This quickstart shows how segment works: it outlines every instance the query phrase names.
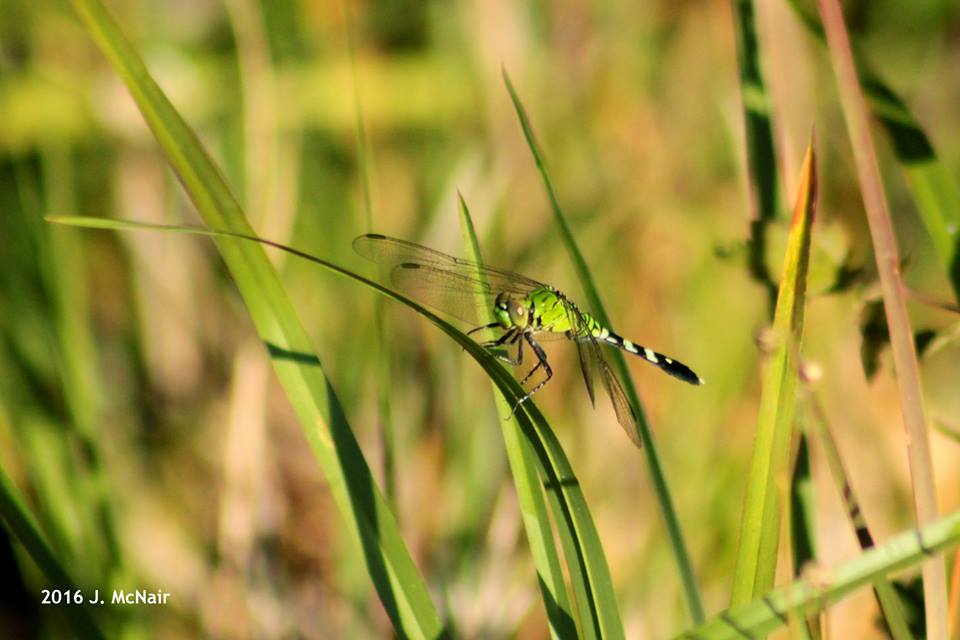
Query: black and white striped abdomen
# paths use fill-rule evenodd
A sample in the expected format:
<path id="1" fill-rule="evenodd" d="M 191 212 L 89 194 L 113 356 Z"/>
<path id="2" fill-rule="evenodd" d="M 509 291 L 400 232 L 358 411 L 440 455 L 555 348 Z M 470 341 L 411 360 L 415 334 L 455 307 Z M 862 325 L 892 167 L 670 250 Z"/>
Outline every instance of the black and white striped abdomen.
<path id="1" fill-rule="evenodd" d="M 671 358 L 646 347 L 634 343 L 615 334 L 604 331 L 597 337 L 606 343 L 638 356 L 650 363 L 655 365 L 668 374 L 691 384 L 698 385 L 703 384 L 703 380 L 692 370 L 684 364 Z"/>

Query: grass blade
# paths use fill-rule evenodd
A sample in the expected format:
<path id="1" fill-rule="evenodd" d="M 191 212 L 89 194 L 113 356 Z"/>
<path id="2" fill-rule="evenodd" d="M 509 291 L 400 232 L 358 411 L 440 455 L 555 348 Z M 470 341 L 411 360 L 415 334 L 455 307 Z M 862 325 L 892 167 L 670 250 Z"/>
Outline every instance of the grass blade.
<path id="1" fill-rule="evenodd" d="M 770 113 L 770 99 L 762 75 L 760 50 L 756 31 L 755 8 L 752 0 L 736 0 L 732 5 L 734 17 L 741 100 L 743 109 L 750 204 L 752 214 L 748 258 L 748 264 L 751 277 L 766 289 L 771 314 L 776 301 L 777 290 L 766 264 L 766 233 L 770 222 L 781 217 L 779 198 L 780 189 Z"/>
<path id="2" fill-rule="evenodd" d="M 371 579 L 398 634 L 411 637 L 438 637 L 444 630 L 423 579 L 401 537 L 395 521 L 378 488 L 339 403 L 328 382 L 278 276 L 261 247 L 248 243 L 222 242 L 217 245 L 241 292 L 258 332 L 271 351 L 274 367 L 300 420 L 308 440 L 353 537 L 360 543 Z M 117 25 L 98 0 L 74 0 L 73 5 L 104 54 L 120 74 L 202 218 L 209 226 L 251 233 L 251 229 L 237 201 L 194 134 L 167 99 Z M 297 356 L 305 354 L 315 366 L 303 366 Z"/>
<path id="3" fill-rule="evenodd" d="M 807 273 L 812 226 L 816 207 L 817 175 L 812 139 L 805 158 L 786 252 L 772 331 L 774 348 L 764 368 L 760 405 L 754 450 L 748 480 L 731 602 L 733 606 L 745 603 L 772 588 L 776 566 L 781 507 L 777 488 L 786 481 L 790 439 L 796 400 L 798 354 L 802 337 Z"/>
<path id="4" fill-rule="evenodd" d="M 63 589 L 72 592 L 78 588 L 47 543 L 43 536 L 4 470 L 0 468 L 0 515 L 14 538 L 19 541 L 40 569 L 52 588 Z M 78 637 L 99 639 L 107 637 L 96 624 L 89 604 L 78 606 L 66 606 L 66 615 L 72 623 Z"/>
<path id="5" fill-rule="evenodd" d="M 60 436 L 53 441 L 42 444 L 40 457 L 29 459 L 28 464 L 39 471 L 47 467 L 57 455 L 64 455 L 63 463 L 52 465 L 62 484 L 47 485 L 46 492 L 50 499 L 40 518 L 50 542 L 57 542 L 57 533 L 44 519 L 60 520 L 64 518 L 84 525 L 71 527 L 71 547 L 85 550 L 72 567 L 73 575 L 82 581 L 97 579 L 106 586 L 120 579 L 125 569 L 115 527 L 115 520 L 101 444 L 101 391 L 98 379 L 93 335 L 89 324 L 89 296 L 76 265 L 83 262 L 83 254 L 77 237 L 70 231 L 54 232 L 42 221 L 43 203 L 58 209 L 70 209 L 74 201 L 74 179 L 69 167 L 69 150 L 52 144 L 44 153 L 42 178 L 44 198 L 28 167 L 19 164 L 17 168 L 21 207 L 19 214 L 11 212 L 11 219 L 19 219 L 25 235 L 16 239 L 29 245 L 46 296 L 50 301 L 49 311 L 31 320 L 44 327 L 56 348 L 50 355 L 63 382 L 61 386 L 67 412 L 66 429 L 54 429 Z M 76 460 L 70 443 L 74 437 L 86 453 L 82 460 Z M 22 432 L 24 451 L 32 449 L 26 443 L 34 436 L 28 428 Z M 68 464 L 73 472 L 61 476 Z M 50 508 L 56 504 L 64 505 L 62 509 Z"/>
<path id="6" fill-rule="evenodd" d="M 570 607 L 566 586 L 541 487 L 537 468 L 538 462 L 536 453 L 529 440 L 525 438 L 517 422 L 510 419 L 501 419 L 500 424 L 527 535 L 537 572 L 552 636 L 556 638 L 569 638 L 586 635 L 578 633 Z M 459 205 L 467 257 L 478 264 L 483 264 L 478 242 L 469 211 L 461 195 Z M 592 611 L 586 598 L 587 592 L 582 572 L 570 570 L 578 600 L 579 611 Z M 509 416 L 513 407 L 494 386 L 494 395 L 499 416 Z M 477 303 L 482 324 L 493 322 L 493 316 L 483 297 L 478 295 Z M 587 628 L 592 631 L 593 625 Z"/>
<path id="7" fill-rule="evenodd" d="M 859 82 L 841 9 L 837 0 L 818 0 L 819 7 L 838 84 L 845 119 L 849 133 L 875 254 L 900 394 L 917 520 L 921 526 L 936 519 L 938 511 L 931 456 L 915 346 L 906 307 L 904 286 L 899 274 L 899 256 L 870 131 L 866 106 Z M 924 602 L 928 636 L 934 638 L 947 638 L 946 609 L 946 579 L 944 563 L 937 560 L 925 563 L 923 568 Z"/>
<path id="8" fill-rule="evenodd" d="M 920 529 L 915 529 L 902 533 L 881 546 L 873 549 L 817 578 L 800 580 L 722 613 L 706 624 L 681 634 L 680 638 L 707 640 L 718 640 L 752 638 L 768 633 L 786 624 L 792 616 L 805 617 L 815 614 L 860 587 L 875 581 L 891 573 L 915 565 L 928 558 L 934 557 L 960 542 L 960 512 L 956 512 Z"/>
<path id="9" fill-rule="evenodd" d="M 644 445 L 642 449 L 657 499 L 659 510 L 664 522 L 680 576 L 686 603 L 694 623 L 704 620 L 704 611 L 700 591 L 679 522 L 640 398 L 632 381 L 625 358 L 620 351 L 614 351 L 611 356 L 625 390 L 636 415 L 640 438 Z M 591 312 L 602 323 L 610 327 L 609 320 L 584 258 L 578 247 L 560 206 L 525 110 L 505 69 L 503 69 L 503 77 L 534 160 L 542 178 L 561 237 L 574 265 L 575 270 L 587 297 Z"/>

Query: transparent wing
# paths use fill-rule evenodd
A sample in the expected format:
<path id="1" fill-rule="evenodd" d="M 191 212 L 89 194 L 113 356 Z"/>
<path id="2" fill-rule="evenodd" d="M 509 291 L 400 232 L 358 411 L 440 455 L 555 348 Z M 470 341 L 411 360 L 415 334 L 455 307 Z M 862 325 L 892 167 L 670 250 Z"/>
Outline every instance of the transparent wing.
<path id="1" fill-rule="evenodd" d="M 632 442 L 638 447 L 642 447 L 642 442 L 638 433 L 636 416 L 619 381 L 607 362 L 597 341 L 590 333 L 586 321 L 578 310 L 571 303 L 568 307 L 572 330 L 572 337 L 577 346 L 581 369 L 591 401 L 595 403 L 594 390 L 594 381 L 598 376 L 609 397 L 618 421 Z"/>
<path id="2" fill-rule="evenodd" d="M 478 294 L 492 305 L 493 299 L 503 291 L 521 296 L 546 285 L 516 273 L 483 265 L 464 259 L 454 257 L 415 243 L 376 234 L 368 234 L 356 238 L 353 243 L 354 250 L 360 255 L 389 269 L 392 285 L 425 304 L 472 324 L 480 324 L 476 306 Z"/>
<path id="3" fill-rule="evenodd" d="M 602 355 L 599 345 L 591 339 L 592 349 L 596 352 L 599 359 L 599 366 L 601 377 L 615 411 L 619 423 L 623 428 L 630 439 L 638 448 L 642 448 L 643 444 L 638 432 L 636 416 L 619 381 Z"/>
<path id="4" fill-rule="evenodd" d="M 593 406 L 595 406 L 595 397 L 594 382 L 596 375 L 596 359 L 591 352 L 589 345 L 590 341 L 574 340 L 577 348 L 581 371 L 587 391 Z"/>

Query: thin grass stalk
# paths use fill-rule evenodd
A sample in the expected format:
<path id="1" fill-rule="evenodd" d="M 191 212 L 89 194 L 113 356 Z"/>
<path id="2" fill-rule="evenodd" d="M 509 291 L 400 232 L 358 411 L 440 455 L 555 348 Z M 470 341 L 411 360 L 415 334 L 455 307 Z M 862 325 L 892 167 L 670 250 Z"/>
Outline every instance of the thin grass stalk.
<path id="1" fill-rule="evenodd" d="M 794 461 L 788 493 L 783 502 L 789 505 L 789 538 L 792 566 L 791 575 L 795 578 L 801 578 L 808 563 L 815 559 L 815 501 L 813 481 L 811 470 L 808 440 L 805 433 L 801 432 L 798 439 L 798 445 Z M 820 640 L 819 620 L 816 615 L 803 621 L 802 632 L 803 636 L 812 640 Z"/>
<path id="2" fill-rule="evenodd" d="M 392 343 L 386 337 L 384 299 L 375 295 L 373 312 L 377 359 L 379 431 L 381 443 L 381 462 L 384 481 L 384 490 L 387 501 L 396 506 L 396 475 L 395 464 L 396 434 L 393 420 L 388 382 L 392 379 L 391 366 Z M 344 18 L 346 38 L 346 51 L 349 64 L 354 111 L 356 152 L 360 175 L 364 214 L 367 228 L 372 231 L 374 223 L 371 170 L 372 155 L 356 65 L 356 47 L 350 0 L 340 0 Z"/>
<path id="3" fill-rule="evenodd" d="M 960 639 L 960 625 L 958 625 L 958 609 L 960 609 L 960 550 L 957 550 L 954 554 L 952 565 L 949 610 L 949 626 L 952 640 L 956 640 Z"/>
<path id="4" fill-rule="evenodd" d="M 838 448 L 821 402 L 812 389 L 806 392 L 806 405 L 809 411 L 813 428 L 824 451 L 827 463 L 836 486 L 844 503 L 845 512 L 857 538 L 861 550 L 865 551 L 875 546 L 874 539 L 868 527 L 849 476 L 845 468 Z M 913 637 L 905 618 L 901 600 L 890 582 L 885 579 L 881 579 L 873 584 L 873 590 L 888 628 L 894 640 L 909 640 Z"/>
<path id="5" fill-rule="evenodd" d="M 225 0 L 225 5 L 235 39 L 239 70 L 239 80 L 242 97 L 241 105 L 244 140 L 244 152 L 245 206 L 255 226 L 259 227 L 257 222 L 267 216 L 277 161 L 276 126 L 276 85 L 270 58 L 269 46 L 263 27 L 263 18 L 259 4 L 251 0 Z"/>
<path id="6" fill-rule="evenodd" d="M 228 417 L 226 422 L 221 457 L 222 488 L 217 522 L 218 570 L 224 577 L 246 576 L 250 570 L 251 556 L 257 535 L 255 513 L 259 496 L 256 488 L 262 483 L 264 454 L 267 437 L 267 396 L 270 377 L 269 362 L 262 357 L 262 348 L 255 336 L 247 336 L 234 354 Z M 280 179 L 279 165 L 280 157 L 277 121 L 276 83 L 260 5 L 252 0 L 227 0 L 225 6 L 234 36 L 240 84 L 243 142 L 245 206 L 251 213 L 251 223 L 259 229 L 267 225 L 271 234 L 283 239 L 289 235 L 292 217 L 284 212 L 278 216 L 271 197 Z"/>
<path id="7" fill-rule="evenodd" d="M 767 231 L 771 222 L 781 218 L 780 189 L 771 118 L 771 101 L 764 82 L 761 65 L 762 61 L 757 35 L 754 0 L 733 0 L 732 5 L 740 86 L 740 95 L 743 108 L 749 200 L 751 215 L 748 267 L 752 278 L 763 287 L 767 295 L 769 312 L 772 317 L 777 295 L 777 286 L 766 265 Z"/>
<path id="8" fill-rule="evenodd" d="M 692 619 L 695 623 L 703 621 L 705 617 L 702 599 L 696 577 L 679 521 L 640 397 L 633 383 L 626 360 L 622 353 L 617 350 L 610 354 L 634 411 L 648 470 L 655 493 L 660 514 L 665 525 L 673 554 L 676 561 L 686 603 Z M 562 211 L 525 109 L 504 67 L 502 74 L 526 139 L 543 182 L 560 235 L 588 300 L 591 312 L 603 325 L 612 326 L 584 258 Z"/>
<path id="9" fill-rule="evenodd" d="M 913 336 L 906 307 L 904 288 L 899 271 L 899 257 L 869 125 L 867 108 L 861 89 L 841 8 L 837 0 L 818 0 L 821 15 L 839 88 L 843 110 L 849 133 L 875 254 L 900 394 L 917 520 L 920 526 L 936 520 L 938 512 L 934 475 L 926 422 L 923 397 Z M 932 559 L 924 564 L 923 571 L 925 612 L 928 637 L 938 639 L 947 638 L 946 593 L 946 575 L 942 559 Z"/>

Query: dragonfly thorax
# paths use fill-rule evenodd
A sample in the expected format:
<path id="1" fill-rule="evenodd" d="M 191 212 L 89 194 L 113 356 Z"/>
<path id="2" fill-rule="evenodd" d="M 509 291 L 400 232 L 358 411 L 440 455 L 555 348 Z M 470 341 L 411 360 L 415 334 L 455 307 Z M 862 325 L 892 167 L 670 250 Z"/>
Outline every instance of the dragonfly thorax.
<path id="1" fill-rule="evenodd" d="M 527 326 L 529 319 L 529 313 L 523 299 L 514 297 L 507 292 L 502 292 L 496 297 L 495 302 L 494 314 L 499 324 L 505 328 L 515 327 L 521 329 Z"/>

